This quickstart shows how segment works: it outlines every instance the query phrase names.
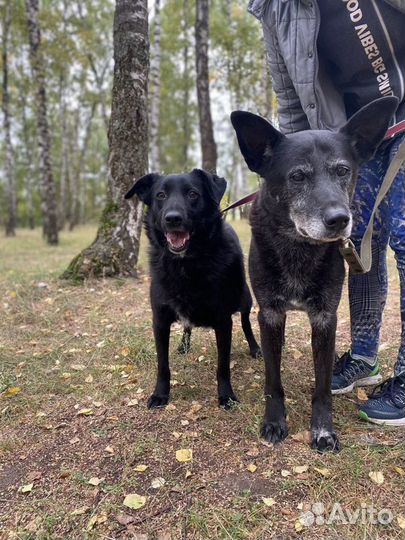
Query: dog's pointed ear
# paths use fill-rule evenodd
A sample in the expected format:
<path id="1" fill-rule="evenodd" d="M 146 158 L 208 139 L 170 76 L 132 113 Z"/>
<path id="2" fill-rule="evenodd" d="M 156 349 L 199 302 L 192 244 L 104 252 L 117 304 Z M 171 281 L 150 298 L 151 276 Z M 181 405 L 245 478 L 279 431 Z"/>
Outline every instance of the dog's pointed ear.
<path id="1" fill-rule="evenodd" d="M 358 158 L 360 163 L 367 160 L 373 156 L 380 143 L 381 143 L 388 128 L 392 117 L 398 106 L 398 99 L 395 97 L 382 97 L 371 102 L 363 107 L 351 117 L 345 125 L 339 130 L 350 138 L 352 146 Z"/>
<path id="2" fill-rule="evenodd" d="M 222 177 L 217 176 L 216 174 L 212 174 L 200 169 L 195 169 L 191 172 L 197 175 L 202 178 L 210 196 L 215 202 L 219 205 L 222 198 L 226 190 L 227 185 L 227 181 Z"/>
<path id="3" fill-rule="evenodd" d="M 125 194 L 125 199 L 129 199 L 136 195 L 144 203 L 149 206 L 151 205 L 151 192 L 154 184 L 161 176 L 155 173 L 151 173 L 142 177 L 137 180 L 129 191 Z"/>
<path id="4" fill-rule="evenodd" d="M 250 170 L 255 172 L 261 174 L 265 163 L 271 156 L 275 147 L 285 136 L 276 129 L 264 118 L 248 112 L 242 111 L 233 111 L 231 114 L 231 121 L 236 133 L 240 149 Z"/>

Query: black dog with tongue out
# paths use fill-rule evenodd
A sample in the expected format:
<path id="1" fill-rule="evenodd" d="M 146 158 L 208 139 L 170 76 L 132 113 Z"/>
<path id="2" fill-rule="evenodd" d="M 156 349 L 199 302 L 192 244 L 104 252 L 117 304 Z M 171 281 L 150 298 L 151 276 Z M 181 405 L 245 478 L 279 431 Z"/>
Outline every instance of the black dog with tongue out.
<path id="1" fill-rule="evenodd" d="M 170 328 L 173 321 L 180 320 L 186 325 L 181 347 L 186 352 L 189 346 L 190 330 L 192 326 L 209 327 L 215 330 L 218 353 L 218 367 L 217 374 L 219 405 L 228 408 L 237 400 L 232 388 L 230 378 L 230 356 L 232 333 L 232 314 L 240 310 L 242 325 L 252 357 L 257 357 L 260 351 L 252 332 L 249 317 L 252 304 L 252 299 L 245 277 L 242 251 L 236 234 L 229 224 L 223 221 L 220 211 L 219 204 L 226 188 L 226 180 L 195 168 L 191 173 L 165 175 L 149 174 L 139 179 L 126 195 L 126 200 L 136 194 L 149 208 L 145 219 L 146 231 L 150 242 L 151 298 L 153 317 L 153 327 L 157 354 L 158 368 L 156 387 L 148 402 L 148 408 L 162 407 L 168 403 L 170 390 L 170 374 L 168 357 Z"/>

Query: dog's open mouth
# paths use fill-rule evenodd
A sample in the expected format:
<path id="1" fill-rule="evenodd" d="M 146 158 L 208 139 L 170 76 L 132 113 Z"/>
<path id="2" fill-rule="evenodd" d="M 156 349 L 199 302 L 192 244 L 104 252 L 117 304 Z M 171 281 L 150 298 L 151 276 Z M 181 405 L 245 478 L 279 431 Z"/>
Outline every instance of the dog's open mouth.
<path id="1" fill-rule="evenodd" d="M 168 243 L 169 248 L 172 252 L 177 253 L 183 252 L 187 247 L 190 237 L 190 233 L 186 231 L 171 231 L 166 233 L 166 239 Z"/>

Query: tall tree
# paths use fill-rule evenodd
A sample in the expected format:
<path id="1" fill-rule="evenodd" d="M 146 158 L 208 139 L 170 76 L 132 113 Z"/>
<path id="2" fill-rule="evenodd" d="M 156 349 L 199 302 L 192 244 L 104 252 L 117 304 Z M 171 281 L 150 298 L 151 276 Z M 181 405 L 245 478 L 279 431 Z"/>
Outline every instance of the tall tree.
<path id="1" fill-rule="evenodd" d="M 196 65 L 197 79 L 196 79 L 201 142 L 202 160 L 202 165 L 204 169 L 215 172 L 217 164 L 217 150 L 214 138 L 210 103 L 209 80 L 208 54 L 209 36 L 209 0 L 196 0 L 195 44 L 196 46 Z"/>
<path id="2" fill-rule="evenodd" d="M 184 169 L 187 169 L 190 140 L 190 116 L 189 111 L 190 107 L 189 62 L 189 45 L 188 34 L 189 26 L 188 22 L 189 6 L 189 0 L 183 0 L 182 25 L 182 31 L 184 44 L 183 47 L 183 131 L 184 135 L 183 144 L 183 153 Z"/>
<path id="3" fill-rule="evenodd" d="M 160 16 L 160 0 L 155 0 L 155 14 L 153 22 L 153 42 L 151 47 L 150 78 L 149 94 L 150 98 L 150 169 L 153 171 L 160 171 L 160 166 L 159 151 L 160 147 L 159 140 L 160 101 L 160 74 L 161 58 L 160 35 L 161 31 Z"/>
<path id="4" fill-rule="evenodd" d="M 5 169 L 7 182 L 6 193 L 6 199 L 7 213 L 5 227 L 5 232 L 6 236 L 15 236 L 16 218 L 16 192 L 13 149 L 11 139 L 9 100 L 8 75 L 8 61 L 9 35 L 12 17 L 11 4 L 11 0 L 6 0 L 2 20 L 3 24 L 2 35 L 2 52 L 3 74 L 2 99 L 3 121 L 5 145 Z"/>
<path id="5" fill-rule="evenodd" d="M 58 244 L 58 206 L 57 206 L 55 185 L 53 175 L 51 157 L 51 145 L 47 112 L 47 100 L 45 82 L 45 72 L 44 61 L 41 49 L 41 37 L 38 19 L 38 0 L 26 0 L 25 2 L 29 37 L 30 53 L 30 58 L 33 77 L 36 93 L 37 125 L 40 161 L 41 181 L 41 204 L 44 236 L 49 244 L 54 245 Z"/>
<path id="6" fill-rule="evenodd" d="M 60 79 L 60 128 L 61 150 L 60 173 L 60 181 L 59 190 L 60 194 L 59 201 L 59 229 L 62 230 L 65 225 L 65 221 L 69 219 L 70 215 L 69 208 L 70 208 L 69 201 L 70 169 L 69 168 L 68 141 L 68 133 L 66 115 L 67 117 L 66 105 L 65 86 L 66 80 L 63 74 L 61 74 Z"/>
<path id="7" fill-rule="evenodd" d="M 92 276 L 97 277 L 121 275 L 136 275 L 143 210 L 142 203 L 135 198 L 125 202 L 124 195 L 136 179 L 146 173 L 148 162 L 148 130 L 147 95 L 149 64 L 148 17 L 147 0 L 116 0 L 114 19 L 114 75 L 112 97 L 112 108 L 108 135 L 109 147 L 107 203 L 103 213 L 95 241 L 71 262 L 63 277 L 77 280 Z"/>

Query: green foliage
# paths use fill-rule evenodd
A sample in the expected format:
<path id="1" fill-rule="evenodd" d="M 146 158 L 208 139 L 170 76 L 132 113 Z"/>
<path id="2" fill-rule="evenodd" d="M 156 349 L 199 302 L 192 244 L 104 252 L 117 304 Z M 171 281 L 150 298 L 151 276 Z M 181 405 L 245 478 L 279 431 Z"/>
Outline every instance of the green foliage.
<path id="1" fill-rule="evenodd" d="M 106 126 L 110 109 L 113 66 L 113 17 L 115 4 L 113 0 L 93 0 L 87 3 L 80 0 L 42 0 L 40 4 L 41 46 L 45 64 L 48 116 L 51 133 L 53 170 L 59 199 L 61 195 L 62 150 L 61 109 L 62 92 L 65 100 L 70 184 L 67 206 L 71 205 L 74 181 L 78 180 L 80 215 L 83 221 L 97 221 L 105 204 L 108 150 Z M 210 77 L 211 103 L 219 157 L 219 172 L 227 175 L 231 188 L 234 183 L 236 147 L 228 116 L 231 110 L 238 107 L 266 114 L 269 103 L 263 84 L 269 82 L 264 65 L 264 47 L 260 25 L 256 19 L 247 13 L 245 0 L 212 0 L 210 4 Z M 161 168 L 166 172 L 186 170 L 200 165 L 199 132 L 195 77 L 195 0 L 161 0 L 161 75 L 159 145 Z M 16 175 L 19 226 L 27 226 L 30 212 L 27 195 L 30 181 L 33 186 L 33 209 L 36 225 L 40 224 L 40 178 L 36 129 L 36 100 L 31 77 L 25 5 L 25 0 L 12 0 L 13 16 L 10 36 L 9 69 L 10 104 Z M 88 145 L 84 143 L 87 122 L 94 104 L 96 108 L 91 124 Z M 0 175 L 0 212 L 3 213 L 4 183 Z M 0 139 L 0 173 L 3 167 L 4 147 Z M 150 18 L 150 34 L 153 41 L 153 6 Z M 5 0 L 0 0 L 0 18 L 4 13 Z M 253 175 L 249 179 L 252 188 L 257 181 Z"/>

